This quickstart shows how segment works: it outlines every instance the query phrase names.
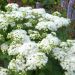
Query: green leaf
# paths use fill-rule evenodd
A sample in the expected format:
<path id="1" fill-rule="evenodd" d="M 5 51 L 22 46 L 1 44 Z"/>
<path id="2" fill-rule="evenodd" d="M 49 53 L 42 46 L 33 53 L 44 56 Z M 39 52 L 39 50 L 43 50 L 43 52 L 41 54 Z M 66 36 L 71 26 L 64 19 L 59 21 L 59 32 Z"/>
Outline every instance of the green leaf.
<path id="1" fill-rule="evenodd" d="M 39 75 L 45 75 L 42 71 Z"/>
<path id="2" fill-rule="evenodd" d="M 22 0 L 22 1 L 25 5 L 27 2 L 27 0 Z"/>

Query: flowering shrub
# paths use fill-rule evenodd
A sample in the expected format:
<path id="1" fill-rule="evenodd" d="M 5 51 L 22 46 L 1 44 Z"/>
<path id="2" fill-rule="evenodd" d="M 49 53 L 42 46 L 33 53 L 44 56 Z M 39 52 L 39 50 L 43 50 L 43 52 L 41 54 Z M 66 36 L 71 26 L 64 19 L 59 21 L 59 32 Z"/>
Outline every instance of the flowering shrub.
<path id="1" fill-rule="evenodd" d="M 57 36 L 55 32 L 59 29 L 65 27 L 66 27 L 70 24 L 70 20 L 69 19 L 57 16 L 54 16 L 55 12 L 53 15 L 46 13 L 46 12 L 43 8 L 37 9 L 32 9 L 32 7 L 18 7 L 18 5 L 14 3 L 10 3 L 12 4 L 9 4 L 5 7 L 7 11 L 7 12 L 0 11 L 0 50 L 2 57 L 4 56 L 7 58 L 5 59 L 2 58 L 4 62 L 8 62 L 7 63 L 7 64 L 5 63 L 4 66 L 1 66 L 0 71 L 0 75 L 33 75 L 46 75 L 41 72 L 41 70 L 42 72 L 50 60 L 49 58 L 52 57 L 55 59 L 61 61 L 59 62 L 61 66 L 64 71 L 65 75 L 74 75 L 75 71 L 75 65 L 74 67 L 75 62 L 74 55 L 74 47 L 75 42 L 71 40 L 67 40 L 67 42 L 62 42 Z"/>

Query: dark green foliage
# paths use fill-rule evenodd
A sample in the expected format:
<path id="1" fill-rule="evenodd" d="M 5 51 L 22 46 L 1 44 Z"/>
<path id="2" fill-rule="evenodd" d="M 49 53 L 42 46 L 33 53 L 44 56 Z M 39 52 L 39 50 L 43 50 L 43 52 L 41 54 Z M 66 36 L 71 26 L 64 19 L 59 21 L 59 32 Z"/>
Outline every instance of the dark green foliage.
<path id="1" fill-rule="evenodd" d="M 1 10 L 5 10 L 5 6 L 7 5 L 7 0 L 0 0 L 0 8 Z"/>
<path id="2" fill-rule="evenodd" d="M 39 74 L 40 75 L 64 75 L 64 72 L 59 64 L 59 61 L 54 59 L 53 56 L 52 58 L 50 54 L 49 60 L 45 68 L 42 70 L 41 71 Z"/>
<path id="3" fill-rule="evenodd" d="M 68 28 L 64 27 L 60 28 L 59 28 L 57 32 L 56 31 L 58 38 L 59 36 L 59 40 L 60 39 L 63 41 L 67 41 L 65 40 L 70 39 L 70 36 L 68 32 Z"/>

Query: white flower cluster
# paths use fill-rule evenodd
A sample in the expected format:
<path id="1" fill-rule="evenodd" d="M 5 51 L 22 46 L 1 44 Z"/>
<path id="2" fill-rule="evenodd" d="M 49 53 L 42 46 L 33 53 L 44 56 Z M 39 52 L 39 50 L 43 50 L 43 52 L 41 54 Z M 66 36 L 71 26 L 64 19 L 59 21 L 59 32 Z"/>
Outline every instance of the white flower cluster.
<path id="1" fill-rule="evenodd" d="M 23 24 L 25 25 L 24 26 L 28 27 L 32 27 L 32 23 L 28 22 Z"/>
<path id="2" fill-rule="evenodd" d="M 59 47 L 54 49 L 53 52 L 53 53 L 55 57 L 56 60 L 57 58 L 60 62 L 61 67 L 66 71 L 65 74 L 66 75 L 75 75 L 75 41 L 73 40 L 69 40 L 66 42 L 62 42 L 60 45 L 60 49 Z"/>
<path id="3" fill-rule="evenodd" d="M 42 15 L 44 17 L 41 19 L 45 19 L 39 22 L 38 23 L 35 28 L 39 30 L 46 30 L 57 31 L 57 29 L 62 27 L 65 26 L 69 25 L 70 21 L 69 19 L 66 19 L 62 17 L 54 16 L 50 14 L 47 13 Z"/>
<path id="4" fill-rule="evenodd" d="M 42 8 L 38 9 L 34 9 L 33 8 L 32 13 L 35 14 L 41 15 L 46 13 L 46 11 Z"/>
<path id="5" fill-rule="evenodd" d="M 12 59 L 8 66 L 8 69 L 19 71 L 22 70 L 20 71 L 25 70 L 30 70 L 37 69 L 37 66 L 40 70 L 44 65 L 45 67 L 46 62 L 47 64 L 48 58 L 45 54 L 46 53 L 39 52 L 39 48 L 37 47 L 37 43 L 31 41 L 29 37 L 27 35 L 25 30 L 20 30 L 22 29 L 18 30 L 20 29 L 16 30 L 13 30 L 13 31 L 9 33 L 7 37 L 10 38 L 11 42 L 12 41 L 10 45 L 9 46 L 8 48 L 6 45 L 2 44 L 1 47 L 2 52 L 3 51 L 7 51 L 9 55 L 14 55 L 12 56 L 17 55 L 18 55 L 24 58 L 23 59 L 21 58 L 22 59 L 15 58 L 17 59 Z M 2 47 L 5 46 L 5 48 Z M 30 64 L 34 63 L 33 64 L 33 65 Z"/>
<path id="6" fill-rule="evenodd" d="M 0 67 L 0 75 L 8 75 L 8 72 L 7 74 L 8 70 L 7 69 Z"/>
<path id="7" fill-rule="evenodd" d="M 8 68 L 12 70 L 21 71 L 34 70 L 36 70 L 38 67 L 40 69 L 44 67 L 48 60 L 47 56 L 43 53 L 42 53 L 36 52 L 38 53 L 28 55 L 25 61 L 24 57 L 20 56 L 21 55 L 17 56 L 17 58 L 16 59 L 12 59 L 9 64 Z"/>
<path id="8" fill-rule="evenodd" d="M 41 39 L 41 36 L 39 32 L 37 31 L 29 30 L 28 32 L 31 39 L 35 40 L 40 39 Z"/>
<path id="9" fill-rule="evenodd" d="M 55 23 L 50 21 L 42 21 L 40 22 L 39 22 L 35 28 L 39 30 L 48 30 L 48 29 L 52 31 L 56 31 L 57 29 Z"/>
<path id="10" fill-rule="evenodd" d="M 1 12 L 0 17 L 1 15 L 0 19 L 1 21 L 0 25 L 0 29 L 5 29 L 5 31 L 10 24 L 12 28 L 13 26 L 17 25 L 15 24 L 17 20 L 18 22 L 16 23 L 20 22 L 18 23 L 23 24 L 26 26 L 28 25 L 29 26 L 33 25 L 32 24 L 29 20 L 26 24 L 25 20 L 30 19 L 28 20 L 32 19 L 32 20 L 36 19 L 34 20 L 38 22 L 35 24 L 35 28 L 39 30 L 48 30 L 46 29 L 53 31 L 55 31 L 59 28 L 63 26 L 65 26 L 69 25 L 70 21 L 71 20 L 62 17 L 54 16 L 50 14 L 46 13 L 46 12 L 43 8 L 37 9 L 32 9 L 32 7 L 18 7 L 18 5 L 13 3 L 9 4 L 6 6 L 7 12 L 4 13 L 6 14 L 2 14 Z M 10 12 L 8 11 L 11 10 Z"/>
<path id="11" fill-rule="evenodd" d="M 41 53 L 38 52 L 34 54 L 30 54 L 27 58 L 27 63 L 26 64 L 27 70 L 34 70 L 38 68 L 38 66 L 40 70 L 44 65 L 45 67 L 46 62 L 47 64 L 48 58 L 45 54 L 40 52 Z"/>
<path id="12" fill-rule="evenodd" d="M 4 15 L 1 13 L 0 16 L 0 31 L 1 29 L 6 30 L 8 26 L 8 24 Z"/>
<path id="13" fill-rule="evenodd" d="M 38 52 L 38 48 L 36 43 L 34 42 L 30 42 L 28 43 L 29 42 L 25 43 L 18 49 L 19 53 L 25 57 L 28 56 L 28 53 L 29 55 L 33 53 Z"/>
<path id="14" fill-rule="evenodd" d="M 8 66 L 9 69 L 18 71 L 22 71 L 26 70 L 24 71 L 31 70 L 36 70 L 38 67 L 40 69 L 44 67 L 46 64 L 48 60 L 48 57 L 44 54 L 46 53 L 39 52 L 36 44 L 34 43 L 25 43 L 21 46 L 17 47 L 16 48 L 12 53 L 13 56 L 15 52 L 16 54 L 18 52 L 19 55 L 15 58 L 17 59 L 12 59 Z M 16 49 L 16 53 L 15 51 Z"/>
<path id="15" fill-rule="evenodd" d="M 64 26 L 68 26 L 70 22 L 70 20 L 65 18 L 56 16 L 46 13 L 46 12 L 43 8 L 37 9 L 32 9 L 32 7 L 18 7 L 18 5 L 14 3 L 10 3 L 12 4 L 8 4 L 6 7 L 7 12 L 1 12 L 0 15 L 0 49 L 3 53 L 7 53 L 7 55 L 11 57 L 10 61 L 7 66 L 8 66 L 8 71 L 9 71 L 13 70 L 11 71 L 21 72 L 31 70 L 35 70 L 43 68 L 47 64 L 48 60 L 48 56 L 47 56 L 53 49 L 54 55 L 55 57 L 61 61 L 65 62 L 64 61 L 67 59 L 63 56 L 67 56 L 66 53 L 67 50 L 71 44 L 70 42 L 66 42 L 69 44 L 66 46 L 66 43 L 59 44 L 61 43 L 61 40 L 57 37 L 55 32 L 50 33 L 52 32 L 50 31 L 57 31 L 57 29 Z M 0 73 L 1 73 L 0 75 L 6 75 L 8 74 L 4 72 L 6 71 L 1 70 Z M 1 42 L 3 39 L 4 41 L 1 44 Z M 58 48 L 59 46 L 60 44 L 60 48 Z M 66 69 L 67 71 L 69 70 L 67 69 Z M 61 59 L 62 57 L 62 60 L 59 59 Z M 21 74 L 24 75 L 26 74 Z M 63 60 L 64 58 L 65 60 Z M 60 52 L 61 51 L 63 52 Z"/>
<path id="16" fill-rule="evenodd" d="M 12 39 L 10 40 L 17 43 L 21 43 L 30 41 L 29 35 L 28 37 L 26 31 L 21 29 L 16 29 L 18 30 L 13 30 L 12 32 L 8 33 L 7 38 L 10 39 Z"/>
<path id="17" fill-rule="evenodd" d="M 32 7 L 20 7 L 18 10 L 18 11 L 23 13 L 24 16 L 23 17 L 27 19 L 34 18 L 35 18 L 32 14 Z"/>
<path id="18" fill-rule="evenodd" d="M 50 34 L 48 34 L 46 38 L 44 38 L 39 44 L 38 42 L 38 47 L 44 52 L 49 54 L 52 49 L 56 47 L 55 46 L 59 45 L 61 41 L 54 35 Z"/>
<path id="19" fill-rule="evenodd" d="M 7 51 L 9 55 L 17 55 L 19 53 L 18 50 L 18 48 L 22 45 L 20 44 L 14 44 L 10 45 Z"/>
<path id="20" fill-rule="evenodd" d="M 25 61 L 23 57 L 22 56 L 18 56 L 16 59 L 12 59 L 9 64 L 8 67 L 8 69 L 13 70 L 15 70 L 19 72 L 20 71 L 24 71 L 25 67 Z"/>
<path id="21" fill-rule="evenodd" d="M 17 10 L 19 6 L 15 3 L 10 3 L 12 4 L 8 4 L 5 8 L 8 10 L 6 11 L 12 11 Z"/>
<path id="22" fill-rule="evenodd" d="M 1 43 L 1 50 L 3 53 L 7 51 L 9 47 L 7 43 L 3 43 L 2 45 Z"/>
<path id="23" fill-rule="evenodd" d="M 8 53 L 9 55 L 20 55 L 18 57 L 16 57 L 16 59 L 12 59 L 11 62 L 9 63 L 8 68 L 12 70 L 16 70 L 16 71 L 33 70 L 34 69 L 40 68 L 41 69 L 44 66 L 45 66 L 48 60 L 48 57 L 45 55 L 45 53 L 39 52 L 39 48 L 37 47 L 37 44 L 35 42 L 31 42 L 31 41 L 30 42 L 24 42 L 23 44 L 12 44 L 9 47 L 7 51 L 8 51 Z M 20 57 L 19 57 L 20 56 Z"/>

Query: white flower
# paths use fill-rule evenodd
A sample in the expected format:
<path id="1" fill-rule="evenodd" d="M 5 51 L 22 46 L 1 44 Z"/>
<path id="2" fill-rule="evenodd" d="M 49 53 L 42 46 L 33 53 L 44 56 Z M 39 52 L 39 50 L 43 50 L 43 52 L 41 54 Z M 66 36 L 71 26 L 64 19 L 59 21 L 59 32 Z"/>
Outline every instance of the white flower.
<path id="1" fill-rule="evenodd" d="M 7 30 L 8 24 L 9 26 L 8 22 L 4 20 L 5 21 L 0 22 L 0 29 L 5 30 Z"/>
<path id="2" fill-rule="evenodd" d="M 15 63 L 15 59 L 13 59 L 9 62 L 8 69 L 13 69 L 14 70 L 16 66 Z"/>
<path id="3" fill-rule="evenodd" d="M 11 11 L 18 10 L 18 6 L 19 7 L 16 3 L 12 3 L 10 4 L 9 4 L 5 7 L 7 11 Z"/>
<path id="4" fill-rule="evenodd" d="M 32 7 L 20 7 L 18 10 L 18 12 L 22 12 L 24 17 L 24 18 L 29 19 L 30 18 L 34 18 L 36 17 L 32 15 Z"/>
<path id="5" fill-rule="evenodd" d="M 23 24 L 23 25 L 27 27 L 32 27 L 32 23 L 28 22 Z"/>
<path id="6" fill-rule="evenodd" d="M 57 31 L 57 27 L 55 23 L 50 21 L 51 22 L 48 22 L 47 28 L 52 31 Z"/>
<path id="7" fill-rule="evenodd" d="M 50 51 L 54 48 L 56 48 L 54 47 L 60 44 L 60 40 L 55 36 L 51 35 L 53 34 L 48 34 L 47 37 L 42 40 L 38 45 L 39 48 L 42 48 L 40 49 L 46 53 L 50 53 Z"/>
<path id="8" fill-rule="evenodd" d="M 67 55 L 62 49 L 63 48 L 57 48 L 59 47 L 55 48 L 52 50 L 53 54 L 53 55 L 55 58 L 56 59 L 57 59 L 62 62 L 65 58 L 66 54 Z"/>
<path id="9" fill-rule="evenodd" d="M 49 14 L 50 13 L 46 13 L 41 16 L 47 20 L 49 20 L 49 21 L 53 19 L 53 15 Z"/>
<path id="10" fill-rule="evenodd" d="M 22 12 L 18 11 L 12 11 L 10 14 L 10 18 L 12 18 L 18 21 L 19 20 L 23 20 L 24 16 Z"/>
<path id="11" fill-rule="evenodd" d="M 40 22 L 36 25 L 36 27 L 35 28 L 39 30 L 46 30 L 47 29 L 47 25 L 46 22 L 42 22 L 44 21 Z"/>
<path id="12" fill-rule="evenodd" d="M 45 9 L 41 8 L 39 9 L 32 9 L 33 14 L 36 14 L 41 15 L 46 13 Z"/>
<path id="13" fill-rule="evenodd" d="M 69 70 L 65 72 L 65 75 L 75 75 L 75 72 L 74 72 L 70 70 Z"/>
<path id="14" fill-rule="evenodd" d="M 45 66 L 48 60 L 47 56 L 43 53 L 39 52 L 41 53 L 35 53 L 28 55 L 27 60 L 26 58 L 27 63 L 26 61 L 26 66 L 27 68 L 25 69 L 29 70 L 33 70 L 37 69 L 37 67 L 40 69 Z"/>
<path id="15" fill-rule="evenodd" d="M 68 70 L 73 71 L 75 70 L 75 64 L 74 66 L 75 62 L 75 55 L 70 55 L 66 56 L 64 60 L 62 60 L 64 61 L 60 63 L 63 69 L 67 70 L 68 72 Z"/>
<path id="16" fill-rule="evenodd" d="M 50 45 L 49 41 L 47 39 L 43 39 L 39 44 L 38 42 L 38 47 L 41 49 L 39 50 L 45 53 L 49 54 L 53 47 L 53 45 Z"/>
<path id="17" fill-rule="evenodd" d="M 38 48 L 36 43 L 34 42 L 29 42 L 25 43 L 18 49 L 20 54 L 26 57 L 26 56 L 30 55 L 30 54 L 38 51 Z"/>
<path id="18" fill-rule="evenodd" d="M 3 43 L 2 45 L 1 43 L 1 50 L 2 52 L 6 52 L 7 51 L 9 46 L 8 45 L 7 43 Z"/>
<path id="19" fill-rule="evenodd" d="M 73 44 L 68 52 L 69 55 L 75 55 L 75 43 L 73 43 Z"/>
<path id="20" fill-rule="evenodd" d="M 57 28 L 57 29 L 62 27 L 63 24 L 61 20 L 60 19 L 60 18 L 56 19 L 55 18 L 54 22 Z"/>
<path id="21" fill-rule="evenodd" d="M 30 30 L 28 32 L 31 39 L 34 40 L 42 38 L 41 37 L 40 33 L 38 31 L 34 31 Z"/>
<path id="22" fill-rule="evenodd" d="M 42 17 L 38 19 L 39 22 L 44 21 L 46 21 L 45 18 Z"/>
<path id="23" fill-rule="evenodd" d="M 46 38 L 47 39 L 49 39 L 47 40 L 51 43 L 49 44 L 59 45 L 61 41 L 60 41 L 58 37 L 51 35 L 53 34 L 48 34 Z"/>
<path id="24" fill-rule="evenodd" d="M 63 26 L 67 26 L 71 23 L 70 19 L 68 19 L 61 17 L 60 20 L 63 24 Z"/>
<path id="25" fill-rule="evenodd" d="M 54 22 L 48 21 L 43 21 L 39 22 L 35 28 L 39 30 L 47 30 L 47 29 L 52 31 L 56 31 L 57 29 L 56 24 Z"/>
<path id="26" fill-rule="evenodd" d="M 9 71 L 7 69 L 0 67 L 0 75 L 8 75 L 7 71 Z"/>
<path id="27" fill-rule="evenodd" d="M 32 7 L 21 7 L 17 10 L 24 12 L 28 12 L 26 11 L 32 10 Z"/>
<path id="28" fill-rule="evenodd" d="M 59 62 L 62 68 L 62 69 L 66 70 L 66 72 L 65 74 L 71 75 L 75 75 L 75 44 L 75 40 L 67 40 L 67 42 L 61 42 L 61 40 L 57 37 L 55 32 L 51 32 L 53 31 L 57 31 L 60 28 L 64 26 L 66 27 L 67 26 L 70 24 L 70 20 L 66 18 L 61 17 L 46 13 L 45 9 L 42 8 L 38 9 L 34 9 L 31 7 L 20 7 L 16 4 L 15 3 L 11 3 L 7 5 L 6 8 L 7 11 L 6 12 L 0 11 L 0 47 L 1 51 L 6 53 L 7 51 L 7 58 L 12 57 L 12 58 L 8 64 L 9 64 L 7 70 L 8 68 L 8 73 L 12 71 L 18 72 L 19 73 L 24 72 L 30 70 L 35 70 L 44 68 L 48 61 L 48 56 L 45 55 L 47 55 L 51 52 L 54 58 L 60 61 L 61 62 Z M 0 71 L 0 75 L 8 75 L 6 71 L 1 68 Z M 55 13 L 59 15 L 59 13 L 57 12 Z M 36 41 L 31 41 L 34 40 Z M 4 61 L 6 61 L 5 59 Z M 7 66 L 6 64 L 5 66 Z"/>
<path id="29" fill-rule="evenodd" d="M 20 43 L 26 42 L 30 41 L 30 39 L 27 35 L 26 31 L 21 29 L 16 29 L 18 30 L 13 30 L 12 32 L 8 33 L 8 36 L 7 37 L 11 39 L 12 39 L 12 41 Z"/>
<path id="30" fill-rule="evenodd" d="M 67 43 L 65 42 L 61 42 L 60 47 L 66 47 L 67 45 Z"/>
<path id="31" fill-rule="evenodd" d="M 8 67 L 8 69 L 18 71 L 16 72 L 23 71 L 24 71 L 25 67 L 25 59 L 24 61 L 23 57 L 20 56 L 20 58 L 12 59 L 9 64 Z"/>
<path id="32" fill-rule="evenodd" d="M 5 20 L 5 18 L 3 14 L 0 14 L 0 22 L 6 21 Z"/>
<path id="33" fill-rule="evenodd" d="M 55 16 L 53 16 L 52 20 L 49 21 L 43 20 L 39 22 L 38 23 L 35 28 L 39 30 L 48 30 L 46 29 L 53 31 L 57 31 L 57 29 L 63 26 L 65 26 L 69 25 L 70 21 L 69 23 L 68 20 L 64 18 L 62 21 L 62 18 Z M 64 22 L 65 19 L 66 22 Z M 56 18 L 57 18 L 57 19 L 56 20 Z"/>
<path id="34" fill-rule="evenodd" d="M 59 28 L 63 26 L 68 26 L 70 24 L 70 20 L 69 19 L 63 18 L 63 17 L 53 16 L 54 15 L 48 14 L 48 13 L 42 15 L 43 18 L 45 18 L 45 20 L 55 23 L 53 24 L 53 27 L 52 27 L 52 24 L 51 25 L 49 24 L 49 28 L 51 28 L 52 27 L 51 31 L 53 29 L 53 30 L 57 30 Z M 40 27 L 42 27 L 40 26 Z M 53 28 L 54 27 L 54 28 Z"/>
<path id="35" fill-rule="evenodd" d="M 13 44 L 15 45 L 10 45 L 8 49 L 8 54 L 11 55 L 15 55 L 19 54 L 19 47 L 21 47 L 21 44 Z"/>
<path id="36" fill-rule="evenodd" d="M 72 41 L 74 40 L 69 40 L 66 42 L 62 42 L 60 46 L 62 48 L 56 48 L 52 50 L 53 52 L 53 56 L 54 54 L 55 58 L 59 60 L 60 62 L 61 67 L 65 70 L 66 70 L 65 75 L 74 75 L 75 73 L 75 42 Z M 66 50 L 67 49 L 65 52 L 65 46 L 66 48 L 67 46 Z M 70 46 L 69 47 L 69 45 L 70 45 Z"/>

